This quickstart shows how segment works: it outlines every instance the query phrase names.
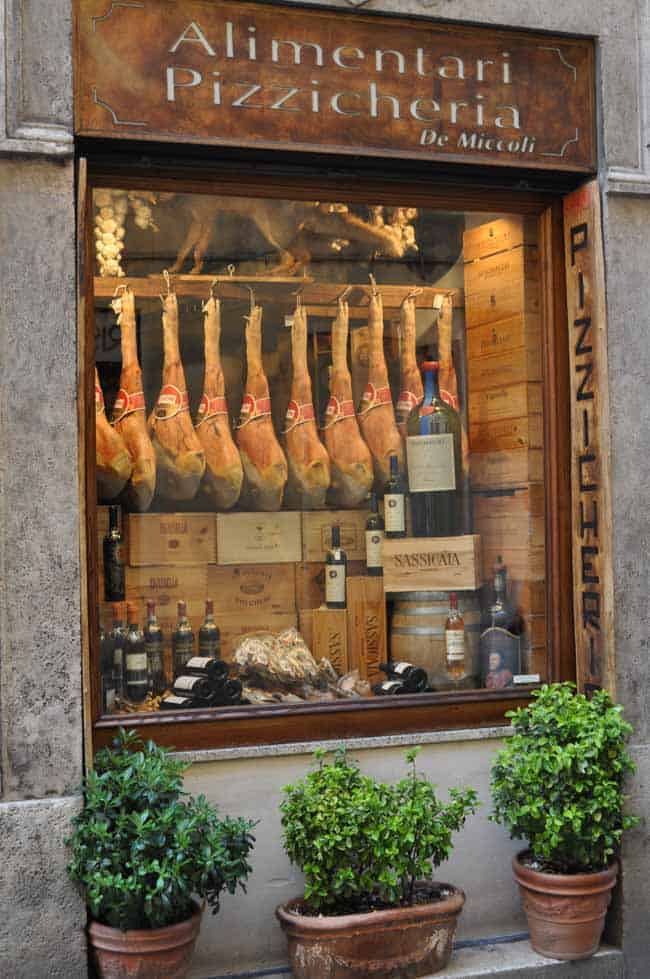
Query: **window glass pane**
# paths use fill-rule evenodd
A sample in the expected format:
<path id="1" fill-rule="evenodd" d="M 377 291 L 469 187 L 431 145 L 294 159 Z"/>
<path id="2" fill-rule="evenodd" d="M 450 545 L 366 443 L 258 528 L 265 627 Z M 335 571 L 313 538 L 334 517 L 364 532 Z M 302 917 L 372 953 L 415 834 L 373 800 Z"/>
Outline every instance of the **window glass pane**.
<path id="1" fill-rule="evenodd" d="M 547 674 L 543 414 L 539 266 L 535 220 L 512 214 L 456 212 L 401 206 L 100 189 L 94 190 L 97 467 L 100 638 L 98 662 L 104 712 L 311 702 L 481 688 L 492 691 Z"/>

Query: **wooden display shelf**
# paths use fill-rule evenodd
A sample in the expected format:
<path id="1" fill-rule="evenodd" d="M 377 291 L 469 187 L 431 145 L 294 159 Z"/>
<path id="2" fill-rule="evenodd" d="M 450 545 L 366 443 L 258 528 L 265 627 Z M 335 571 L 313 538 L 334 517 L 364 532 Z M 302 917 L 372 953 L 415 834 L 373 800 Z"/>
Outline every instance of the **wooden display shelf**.
<path id="1" fill-rule="evenodd" d="M 253 289 L 256 299 L 262 303 L 289 302 L 299 290 L 309 316 L 335 316 L 338 298 L 346 288 L 346 284 L 317 282 L 310 278 L 274 276 L 242 276 L 178 275 L 171 280 L 178 297 L 208 298 L 212 284 L 216 284 L 219 298 L 247 302 L 250 297 L 248 286 Z M 435 295 L 451 296 L 454 307 L 463 307 L 463 290 L 425 286 L 381 284 L 377 286 L 382 296 L 385 313 L 398 310 L 403 300 L 417 288 L 421 289 L 416 298 L 417 308 L 432 308 Z M 156 299 L 167 290 L 162 274 L 136 277 L 94 277 L 94 298 L 113 298 L 117 287 L 129 285 L 137 299 Z M 351 319 L 366 318 L 371 292 L 371 285 L 351 285 L 347 298 Z"/>

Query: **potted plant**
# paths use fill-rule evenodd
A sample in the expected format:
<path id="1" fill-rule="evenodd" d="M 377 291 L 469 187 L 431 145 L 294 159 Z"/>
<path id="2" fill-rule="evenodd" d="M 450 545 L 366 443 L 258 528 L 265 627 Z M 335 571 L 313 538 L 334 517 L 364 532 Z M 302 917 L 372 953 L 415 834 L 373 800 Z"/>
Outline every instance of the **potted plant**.
<path id="1" fill-rule="evenodd" d="M 94 769 L 84 778 L 84 809 L 72 820 L 74 829 L 67 842 L 73 852 L 68 868 L 70 878 L 82 884 L 92 920 L 87 931 L 100 976 L 109 979 L 127 977 L 181 979 L 185 976 L 200 926 L 202 910 L 206 902 L 216 915 L 223 890 L 234 893 L 239 884 L 242 888 L 251 868 L 247 860 L 253 844 L 252 823 L 246 819 L 221 818 L 203 796 L 192 798 L 182 791 L 182 775 L 188 766 L 151 742 L 143 743 L 135 733 L 121 730 L 114 743 L 97 754 Z"/>
<path id="2" fill-rule="evenodd" d="M 406 753 L 410 769 L 407 776 L 392 787 L 363 774 L 341 749 L 328 764 L 320 753 L 318 767 L 301 780 L 284 788 L 285 797 L 281 805 L 285 850 L 305 875 L 305 894 L 278 908 L 276 913 L 288 938 L 290 964 L 296 979 L 346 979 L 371 975 L 376 979 L 404 979 L 429 974 L 445 967 L 451 954 L 455 927 L 465 899 L 462 891 L 452 885 L 432 881 L 432 870 L 452 853 L 452 833 L 459 830 L 478 804 L 474 789 L 450 790 L 451 801 L 445 805 L 436 798 L 434 787 L 415 767 L 417 748 Z"/>
<path id="3" fill-rule="evenodd" d="M 512 838 L 527 839 L 529 846 L 512 860 L 528 918 L 532 947 L 542 955 L 558 959 L 576 959 L 590 957 L 598 948 L 618 870 L 617 855 L 623 831 L 639 820 L 624 813 L 624 776 L 635 769 L 624 744 L 632 730 L 606 692 L 597 690 L 589 700 L 569 683 L 547 685 L 534 692 L 532 704 L 509 713 L 515 733 L 495 758 L 492 769 L 493 820 L 508 826 Z"/>

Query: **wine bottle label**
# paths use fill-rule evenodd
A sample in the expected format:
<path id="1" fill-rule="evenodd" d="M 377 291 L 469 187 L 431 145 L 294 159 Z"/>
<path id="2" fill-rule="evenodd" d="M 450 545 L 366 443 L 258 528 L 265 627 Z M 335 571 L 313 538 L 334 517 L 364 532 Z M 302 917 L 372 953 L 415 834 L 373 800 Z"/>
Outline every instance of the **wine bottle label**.
<path id="1" fill-rule="evenodd" d="M 391 672 L 399 676 L 406 674 L 412 668 L 412 664 L 405 662 L 398 662 L 400 663 L 393 664 L 391 668 Z"/>
<path id="2" fill-rule="evenodd" d="M 114 710 L 115 706 L 116 696 L 115 686 L 111 683 L 110 684 L 104 681 L 104 706 L 105 712 L 110 713 Z"/>
<path id="3" fill-rule="evenodd" d="M 386 494 L 384 497 L 384 511 L 386 531 L 393 533 L 405 532 L 405 499 L 404 494 Z"/>
<path id="4" fill-rule="evenodd" d="M 204 670 L 208 668 L 214 658 L 210 656 L 200 656 L 198 657 L 193 657 L 189 659 L 186 665 L 188 668 Z"/>
<path id="5" fill-rule="evenodd" d="M 381 691 L 385 694 L 396 694 L 403 690 L 405 685 L 400 681 L 384 681 L 380 686 Z"/>
<path id="6" fill-rule="evenodd" d="M 450 433 L 429 435 L 409 436 L 406 441 L 409 488 L 412 493 L 452 491 L 456 489 L 454 450 L 454 436 Z"/>
<path id="7" fill-rule="evenodd" d="M 174 683 L 174 687 L 180 690 L 193 691 L 195 686 L 201 681 L 201 677 L 182 676 L 175 679 Z"/>
<path id="8" fill-rule="evenodd" d="M 382 567 L 382 546 L 384 535 L 381 530 L 369 530 L 365 532 L 366 546 L 366 563 L 367 567 Z"/>
<path id="9" fill-rule="evenodd" d="M 465 635 L 464 630 L 453 630 L 447 629 L 445 631 L 446 657 L 448 661 L 455 662 L 463 661 L 465 657 Z"/>
<path id="10" fill-rule="evenodd" d="M 113 661 L 115 669 L 122 669 L 123 661 L 123 648 L 120 646 L 115 646 L 113 653 Z"/>
<path id="11" fill-rule="evenodd" d="M 326 565 L 325 573 L 326 575 L 326 604 L 337 603 L 344 603 L 346 599 L 346 571 L 344 565 Z"/>
<path id="12" fill-rule="evenodd" d="M 147 658 L 146 653 L 142 652 L 143 653 L 128 653 L 126 659 L 126 666 L 127 672 L 146 671 L 147 667 Z"/>
<path id="13" fill-rule="evenodd" d="M 191 698 L 177 696 L 173 695 L 170 695 L 164 698 L 164 703 L 167 705 L 171 705 L 179 707 L 183 707 L 189 705 L 191 702 Z"/>

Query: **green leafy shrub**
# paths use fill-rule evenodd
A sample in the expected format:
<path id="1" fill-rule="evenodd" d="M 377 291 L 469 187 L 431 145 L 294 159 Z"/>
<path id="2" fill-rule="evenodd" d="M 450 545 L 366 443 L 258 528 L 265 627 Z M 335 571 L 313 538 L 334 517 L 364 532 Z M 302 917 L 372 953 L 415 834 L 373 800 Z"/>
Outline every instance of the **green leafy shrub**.
<path id="1" fill-rule="evenodd" d="M 96 756 L 95 769 L 87 775 L 83 788 L 85 807 L 72 821 L 75 830 L 67 841 L 73 853 L 67 870 L 70 878 L 81 883 L 93 918 L 101 923 L 123 929 L 157 928 L 177 923 L 191 917 L 193 896 L 206 901 L 216 915 L 224 889 L 233 894 L 239 884 L 243 888 L 251 868 L 247 860 L 255 839 L 250 833 L 254 824 L 245 819 L 221 818 L 204 797 L 190 798 L 182 789 L 182 773 L 189 767 L 152 742 L 143 743 L 135 733 L 121 730 L 112 747 L 103 749 Z"/>
<path id="2" fill-rule="evenodd" d="M 638 819 L 623 813 L 624 802 L 623 785 L 626 774 L 635 768 L 625 749 L 625 742 L 633 729 L 622 717 L 622 707 L 613 705 L 607 692 L 597 691 L 589 701 L 583 694 L 576 694 L 573 684 L 563 683 L 544 686 L 533 694 L 534 700 L 529 706 L 510 712 L 515 733 L 496 757 L 492 769 L 493 821 L 505 824 L 510 830 L 511 837 L 528 840 L 533 857 L 547 870 L 564 873 L 577 873 L 604 869 L 618 850 L 623 830 L 635 825 Z"/>
<path id="3" fill-rule="evenodd" d="M 437 866 L 451 854 L 453 833 L 462 827 L 468 814 L 476 810 L 478 804 L 475 790 L 450 790 L 451 801 L 445 806 L 437 800 L 434 787 L 416 768 L 415 759 L 419 749 L 409 751 L 406 757 L 411 767 L 410 774 L 392 787 L 360 773 L 359 767 L 348 759 L 344 749 L 337 753 L 331 763 L 324 763 L 322 753 L 317 753 L 320 765 L 304 778 L 284 788 L 285 798 L 281 805 L 285 849 L 289 857 L 304 873 L 306 880 L 304 897 L 310 911 L 328 914 L 362 912 L 377 908 L 412 904 L 416 896 L 415 885 L 417 880 L 431 877 L 433 866 Z"/>

